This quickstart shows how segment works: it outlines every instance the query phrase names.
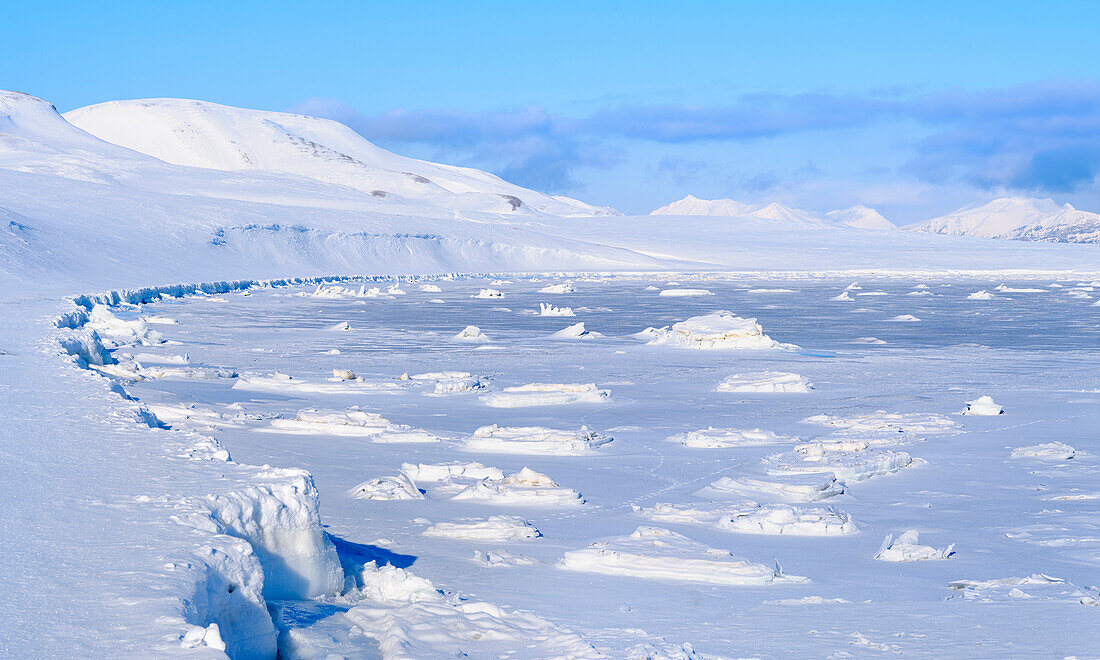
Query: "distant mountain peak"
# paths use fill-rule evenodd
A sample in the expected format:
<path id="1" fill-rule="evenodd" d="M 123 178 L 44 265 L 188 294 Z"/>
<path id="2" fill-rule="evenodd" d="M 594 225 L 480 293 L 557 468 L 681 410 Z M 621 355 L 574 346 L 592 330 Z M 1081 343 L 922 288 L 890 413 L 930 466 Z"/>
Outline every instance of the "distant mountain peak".
<path id="1" fill-rule="evenodd" d="M 955 235 L 963 235 L 990 238 L 1063 242 L 1100 242 L 1100 214 L 1078 210 L 1068 203 L 1060 205 L 1050 198 L 1034 198 L 1018 195 L 997 198 L 984 203 L 966 206 L 952 213 L 938 217 L 908 228 L 914 231 Z"/>

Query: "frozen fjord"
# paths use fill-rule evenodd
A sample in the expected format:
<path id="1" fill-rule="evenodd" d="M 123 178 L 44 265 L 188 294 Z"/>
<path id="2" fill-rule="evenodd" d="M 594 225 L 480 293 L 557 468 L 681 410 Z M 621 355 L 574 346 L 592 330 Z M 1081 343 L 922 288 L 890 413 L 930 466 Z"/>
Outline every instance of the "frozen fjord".
<path id="1" fill-rule="evenodd" d="M 677 276 L 681 286 L 705 286 L 714 297 L 661 297 L 646 287 L 668 288 L 667 278 L 575 278 L 563 302 L 603 337 L 580 341 L 552 337 L 571 321 L 534 314 L 554 279 L 439 280 L 439 291 L 367 299 L 290 295 L 314 290 L 261 289 L 217 303 L 202 297 L 156 303 L 118 316 L 163 315 L 179 323 L 154 327 L 174 344 L 141 347 L 139 351 L 187 356 L 192 364 L 259 376 L 284 373 L 304 382 L 332 382 L 334 370 L 353 370 L 363 389 L 233 389 L 234 378 L 156 377 L 125 382 L 128 392 L 153 406 L 185 404 L 228 421 L 216 434 L 238 461 L 309 469 L 320 491 L 322 518 L 346 555 L 349 544 L 471 599 L 531 612 L 558 627 L 526 622 L 508 634 L 555 641 L 543 653 L 587 653 L 585 644 L 615 656 L 646 645 L 672 654 L 688 641 L 700 655 L 856 652 L 868 645 L 911 653 L 943 654 L 978 649 L 1009 653 L 1078 653 L 1096 646 L 1094 569 L 1100 558 L 1095 519 L 1100 379 L 1096 375 L 1096 315 L 1084 283 L 1008 295 L 994 307 L 966 295 L 993 282 L 881 280 L 857 286 L 830 280 L 766 281 L 741 278 Z M 768 337 L 801 348 L 705 350 L 651 344 L 644 328 L 670 325 L 722 309 L 758 319 Z M 295 419 L 303 409 L 345 410 L 354 406 L 440 438 L 434 443 L 380 443 L 352 434 L 256 433 L 277 418 Z M 562 569 L 561 560 L 596 543 L 615 550 L 624 539 L 657 525 L 691 541 L 647 554 L 639 576 Z M 774 466 L 819 461 L 807 474 L 844 473 L 831 498 L 793 503 L 760 490 L 720 493 L 708 486 L 723 479 L 797 484 L 800 478 Z M 347 620 L 363 622 L 385 644 L 401 635 L 346 599 L 329 605 L 291 603 L 287 610 L 332 611 L 332 617 L 288 616 L 303 650 L 325 648 L 323 629 Z M 365 480 L 402 474 L 403 464 L 464 466 L 414 483 L 421 496 L 387 501 L 349 497 L 348 491 Z M 503 408 L 486 405 L 485 395 L 532 383 L 588 385 L 609 395 Z M 775 443 L 692 448 L 667 438 L 706 427 L 769 430 L 781 439 Z M 936 549 L 955 544 L 955 554 L 941 561 L 875 561 L 884 538 L 911 530 Z M 814 384 L 805 392 L 715 391 L 730 374 L 796 373 Z M 468 441 L 477 428 L 493 424 L 508 429 L 543 427 L 535 452 L 499 451 Z M 752 575 L 807 579 L 708 581 L 706 575 L 739 573 L 723 566 L 692 569 L 691 561 L 723 558 L 698 547 L 731 552 Z M 828 521 L 827 511 L 849 517 L 857 533 L 804 534 L 785 506 Z M 375 608 L 393 619 L 444 624 L 455 612 L 388 602 Z M 488 383 L 438 396 L 432 380 L 401 376 L 451 371 Z M 659 504 L 700 505 L 705 521 L 647 519 L 644 511 Z M 1072 460 L 1033 460 L 1012 450 L 1056 441 L 1076 447 Z M 1007 414 L 982 417 L 958 415 L 973 398 L 991 393 Z M 476 524 L 469 541 L 423 533 L 439 523 Z M 467 325 L 480 327 L 489 342 L 460 342 L 453 335 Z M 577 451 L 582 427 L 610 440 Z M 831 299 L 845 289 L 886 293 L 845 302 Z M 755 525 L 747 500 L 778 513 Z M 496 299 L 471 298 L 489 285 L 504 294 Z M 886 452 L 909 454 L 908 462 L 877 460 Z M 791 290 L 771 297 L 748 292 L 764 288 Z M 890 320 L 907 313 L 922 320 L 909 324 Z M 491 497 L 460 497 L 478 486 Z M 555 436 L 564 445 L 558 454 L 546 448 Z M 979 628 L 963 638 L 960 621 Z M 451 640 L 476 655 L 477 644 Z M 330 330 L 344 320 L 351 330 Z"/>

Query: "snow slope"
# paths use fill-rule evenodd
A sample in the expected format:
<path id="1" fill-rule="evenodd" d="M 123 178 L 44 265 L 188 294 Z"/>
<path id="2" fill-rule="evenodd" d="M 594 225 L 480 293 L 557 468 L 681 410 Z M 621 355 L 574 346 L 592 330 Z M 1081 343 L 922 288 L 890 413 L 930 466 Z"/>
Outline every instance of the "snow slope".
<path id="1" fill-rule="evenodd" d="M 553 197 L 510 184 L 491 174 L 473 169 L 432 163 L 401 156 L 380 148 L 339 122 L 302 115 L 235 108 L 207 102 L 177 99 L 148 99 L 97 104 L 68 112 L 64 117 L 74 125 L 106 141 L 144 153 L 172 164 L 226 171 L 265 170 L 287 173 L 353 188 L 383 199 L 424 201 L 437 208 L 525 215 L 589 216 L 615 214 L 615 210 L 591 206 L 565 197 Z"/>
<path id="2" fill-rule="evenodd" d="M 844 209 L 831 211 L 823 215 L 800 209 L 795 209 L 774 201 L 764 206 L 757 206 L 729 199 L 703 200 L 688 194 L 687 197 L 652 211 L 650 215 L 748 217 L 780 221 L 796 226 L 815 225 L 853 227 L 863 229 L 885 230 L 894 229 L 894 225 L 873 209 L 859 205 Z"/>
<path id="3" fill-rule="evenodd" d="M 992 238 L 1040 241 L 1089 243 L 1100 243 L 1100 214 L 1093 213 L 1076 209 L 1068 203 L 1060 206 L 1052 200 L 1021 197 L 1005 197 L 996 199 L 984 204 L 967 206 L 952 213 L 906 228 L 914 231 L 954 235 L 963 235 Z"/>

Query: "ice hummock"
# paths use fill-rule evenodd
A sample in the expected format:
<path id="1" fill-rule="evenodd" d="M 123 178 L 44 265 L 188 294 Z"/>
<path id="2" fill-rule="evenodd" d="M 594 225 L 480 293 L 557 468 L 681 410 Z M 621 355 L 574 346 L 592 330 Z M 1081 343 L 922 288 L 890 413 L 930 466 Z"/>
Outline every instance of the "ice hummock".
<path id="1" fill-rule="evenodd" d="M 774 371 L 763 371 L 761 372 L 746 372 L 732 375 L 727 377 L 717 385 L 715 391 L 731 393 L 808 393 L 813 387 L 812 383 L 801 375 L 793 373 Z"/>
<path id="2" fill-rule="evenodd" d="M 755 319 L 738 317 L 727 311 L 721 311 L 711 314 L 693 317 L 664 328 L 651 328 L 642 332 L 649 337 L 648 345 L 663 345 L 708 350 L 737 349 L 764 349 L 793 348 L 791 344 L 782 344 L 765 335 L 761 326 Z"/>
<path id="3" fill-rule="evenodd" d="M 935 560 L 946 560 L 954 554 L 954 543 L 943 548 L 936 548 L 919 544 L 919 535 L 917 530 L 909 530 L 900 534 L 895 538 L 891 533 L 886 536 L 878 552 L 874 558 L 881 561 L 900 562 Z"/>

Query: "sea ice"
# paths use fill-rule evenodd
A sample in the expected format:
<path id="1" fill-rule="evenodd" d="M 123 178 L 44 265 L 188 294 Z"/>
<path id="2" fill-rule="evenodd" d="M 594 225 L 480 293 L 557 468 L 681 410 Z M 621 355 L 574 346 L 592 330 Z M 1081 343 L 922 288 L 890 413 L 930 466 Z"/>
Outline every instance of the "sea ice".
<path id="1" fill-rule="evenodd" d="M 773 432 L 761 429 L 709 428 L 677 434 L 666 439 L 671 442 L 677 442 L 686 446 L 696 448 L 716 448 L 739 447 L 767 445 L 795 441 L 795 437 L 778 435 Z"/>
<path id="2" fill-rule="evenodd" d="M 914 463 L 911 456 L 906 452 L 890 450 L 869 449 L 867 443 L 862 441 L 840 442 L 816 442 L 797 446 L 794 450 L 770 456 L 765 461 L 766 471 L 772 475 L 787 475 L 809 473 L 830 473 L 843 482 L 858 481 L 895 472 Z"/>
<path id="3" fill-rule="evenodd" d="M 580 455 L 590 453 L 596 449 L 612 441 L 611 437 L 593 432 L 584 427 L 577 431 L 552 429 L 543 427 L 501 427 L 497 425 L 481 426 L 465 441 L 464 448 L 469 451 L 489 453 L 540 455 Z"/>
<path id="4" fill-rule="evenodd" d="M 525 467 L 518 472 L 507 476 L 502 479 L 483 479 L 468 486 L 454 495 L 452 499 L 462 501 L 471 501 L 503 506 L 581 506 L 585 501 L 576 490 L 561 487 L 546 475 Z"/>
<path id="5" fill-rule="evenodd" d="M 597 388 L 595 384 L 568 384 L 532 383 L 519 386 L 507 387 L 500 391 L 481 396 L 481 401 L 490 406 L 503 408 L 569 404 L 576 403 L 603 403 L 611 397 L 610 390 Z"/>
<path id="6" fill-rule="evenodd" d="M 675 504 L 661 503 L 645 508 L 634 507 L 635 513 L 656 522 L 698 524 L 709 525 L 725 531 L 749 534 L 803 536 L 829 536 L 853 534 L 859 531 L 847 513 L 830 507 L 795 507 L 785 504 L 758 504 L 750 502 L 736 504 L 717 502 L 696 504 Z"/>
<path id="7" fill-rule="evenodd" d="M 503 516 L 492 516 L 486 519 L 465 519 L 454 522 L 440 522 L 429 527 L 422 533 L 427 536 L 442 537 L 459 540 L 489 542 L 509 542 L 533 539 L 542 535 L 533 525 L 523 518 L 501 515 Z"/>
<path id="8" fill-rule="evenodd" d="M 573 309 L 569 307 L 557 307 L 547 303 L 540 303 L 540 309 L 538 313 L 541 316 L 546 316 L 569 317 L 575 316 Z"/>
<path id="9" fill-rule="evenodd" d="M 386 476 L 374 478 L 360 483 L 347 492 L 349 496 L 357 499 L 380 500 L 408 500 L 425 499 L 422 493 L 408 476 L 402 473 L 394 476 Z"/>
<path id="10" fill-rule="evenodd" d="M 902 562 L 934 560 L 944 560 L 954 555 L 954 544 L 938 549 L 930 546 L 918 545 L 918 530 L 908 530 L 894 538 L 891 533 L 886 536 L 878 552 L 874 558 L 881 561 Z"/>
<path id="11" fill-rule="evenodd" d="M 602 333 L 587 330 L 584 323 L 580 322 L 569 326 L 550 335 L 553 339 L 571 339 L 594 338 L 601 337 Z"/>
<path id="12" fill-rule="evenodd" d="M 467 325 L 464 329 L 454 336 L 454 339 L 462 341 L 475 342 L 486 342 L 490 341 L 486 335 L 482 333 L 479 327 L 472 325 Z"/>
<path id="13" fill-rule="evenodd" d="M 355 394 L 370 391 L 384 391 L 401 389 L 397 383 L 388 381 L 369 381 L 362 377 L 349 381 L 336 377 L 323 381 L 312 381 L 295 378 L 288 374 L 277 372 L 269 376 L 240 376 L 231 389 L 277 393 L 316 394 Z"/>
<path id="14" fill-rule="evenodd" d="M 572 283 L 566 282 L 557 284 L 549 285 L 538 290 L 539 293 L 556 294 L 572 293 L 576 291 Z"/>
<path id="15" fill-rule="evenodd" d="M 807 578 L 785 575 L 777 568 L 771 568 L 739 558 L 724 550 L 713 549 L 667 529 L 645 526 L 637 528 L 631 535 L 596 541 L 584 549 L 565 552 L 558 565 L 567 570 L 650 579 L 725 585 L 767 585 L 775 583 L 791 583 L 808 582 Z"/>
<path id="16" fill-rule="evenodd" d="M 722 311 L 712 314 L 693 317 L 668 327 L 643 331 L 652 338 L 646 343 L 650 345 L 662 345 L 709 350 L 722 349 L 770 349 L 791 347 L 775 341 L 763 333 L 762 328 L 755 319 L 738 317 L 729 312 Z"/>
<path id="17" fill-rule="evenodd" d="M 806 393 L 813 387 L 809 380 L 795 373 L 771 371 L 749 372 L 728 376 L 718 384 L 715 391 L 720 392 L 745 393 Z"/>
<path id="18" fill-rule="evenodd" d="M 1013 450 L 1010 455 L 1011 458 L 1027 458 L 1049 460 L 1066 460 L 1073 459 L 1076 454 L 1076 450 L 1070 445 L 1060 442 L 1052 442 L 1050 443 L 1043 443 L 1031 446 L 1019 447 Z"/>
<path id="19" fill-rule="evenodd" d="M 482 299 L 489 299 L 502 298 L 503 294 L 501 291 L 490 288 L 484 288 L 472 297 Z"/>
<path id="20" fill-rule="evenodd" d="M 733 477 L 721 477 L 695 494 L 704 497 L 718 497 L 722 498 L 751 496 L 794 503 L 809 503 L 840 495 L 845 492 L 844 484 L 838 481 L 832 473 L 806 473 L 777 476 Z"/>
<path id="21" fill-rule="evenodd" d="M 662 290 L 658 295 L 662 297 L 698 297 L 715 295 L 711 291 L 704 289 L 675 288 Z"/>

